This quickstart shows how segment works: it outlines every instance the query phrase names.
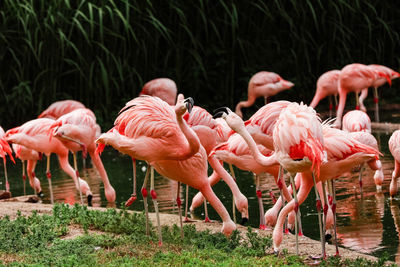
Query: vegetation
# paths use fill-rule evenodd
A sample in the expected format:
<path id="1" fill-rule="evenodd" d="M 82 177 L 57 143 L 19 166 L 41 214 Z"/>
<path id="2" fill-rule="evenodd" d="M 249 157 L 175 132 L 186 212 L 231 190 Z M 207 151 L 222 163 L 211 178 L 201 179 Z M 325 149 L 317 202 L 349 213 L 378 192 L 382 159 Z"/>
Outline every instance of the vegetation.
<path id="1" fill-rule="evenodd" d="M 76 205 L 72 207 L 64 204 L 55 204 L 52 215 L 39 215 L 35 213 L 28 217 L 18 216 L 15 220 L 11 220 L 7 217 L 0 219 L 0 264 L 15 266 L 33 265 L 38 266 L 96 266 L 100 265 L 115 266 L 147 266 L 151 264 L 179 266 L 183 265 L 222 266 L 232 265 L 237 266 L 247 265 L 252 266 L 303 266 L 307 264 L 306 260 L 296 256 L 285 255 L 278 257 L 274 255 L 266 255 L 265 249 L 271 246 L 271 238 L 261 238 L 249 228 L 246 237 L 242 237 L 237 230 L 229 240 L 221 234 L 212 234 L 208 231 L 198 232 L 193 225 L 184 225 L 184 238 L 180 238 L 180 229 L 176 226 L 163 228 L 163 247 L 159 248 L 157 242 L 157 236 L 153 227 L 150 236 L 145 235 L 144 215 L 140 213 L 133 213 L 122 210 L 109 209 L 105 211 L 88 210 L 85 206 Z M 385 259 L 375 262 L 371 262 L 363 259 L 349 260 L 343 260 L 339 258 L 332 258 L 325 262 L 323 266 L 383 266 Z M 66 238 L 71 226 L 83 228 L 86 234 L 73 238 Z M 100 230 L 95 233 L 89 231 Z"/>
<path id="2" fill-rule="evenodd" d="M 281 93 L 280 98 L 309 102 L 314 92 L 316 79 L 324 72 L 353 62 L 385 64 L 396 69 L 400 64 L 400 58 L 395 56 L 400 43 L 398 18 L 400 14 L 396 1 L 319 1 L 271 1 L 257 0 L 253 1 L 201 0 L 192 1 L 82 0 L 3 0 L 0 4 L 0 58 L 2 63 L 0 69 L 0 124 L 6 129 L 35 117 L 53 101 L 69 98 L 78 100 L 95 111 L 101 125 L 106 128 L 110 126 L 117 112 L 125 102 L 137 96 L 144 82 L 157 77 L 169 77 L 175 80 L 180 91 L 195 98 L 196 103 L 207 108 L 213 108 L 223 105 L 232 106 L 246 95 L 247 83 L 251 75 L 260 70 L 273 70 L 297 85 L 294 89 Z M 395 92 L 384 93 L 396 97 Z"/>

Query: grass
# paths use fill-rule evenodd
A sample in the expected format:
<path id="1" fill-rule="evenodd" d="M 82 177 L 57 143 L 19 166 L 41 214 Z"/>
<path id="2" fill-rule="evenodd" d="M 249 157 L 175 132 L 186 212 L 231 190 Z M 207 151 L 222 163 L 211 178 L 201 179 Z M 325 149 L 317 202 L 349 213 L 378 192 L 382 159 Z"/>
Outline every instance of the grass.
<path id="1" fill-rule="evenodd" d="M 155 265 L 168 266 L 241 266 L 245 265 L 254 266 L 307 266 L 307 261 L 303 258 L 284 254 L 284 256 L 266 255 L 265 250 L 273 244 L 269 237 L 260 237 L 249 228 L 245 237 L 241 236 L 237 230 L 229 239 L 221 234 L 212 234 L 208 231 L 196 231 L 193 225 L 184 225 L 184 238 L 180 238 L 180 229 L 175 225 L 171 227 L 163 227 L 163 248 L 158 247 L 156 231 L 153 227 L 149 236 L 145 235 L 144 214 L 112 209 L 105 211 L 89 210 L 84 206 L 76 205 L 72 207 L 64 204 L 55 204 L 52 215 L 38 215 L 35 211 L 30 217 L 24 217 L 19 214 L 15 220 L 5 217 L 0 220 L 0 263 L 9 266 L 143 266 Z M 338 258 L 331 258 L 321 264 L 325 266 L 384 266 L 385 258 L 375 262 L 368 261 L 364 259 L 346 260 Z M 79 226 L 84 230 L 86 234 L 72 238 L 65 238 L 68 234 L 70 225 Z M 89 230 L 97 230 L 102 232 L 93 234 Z"/>

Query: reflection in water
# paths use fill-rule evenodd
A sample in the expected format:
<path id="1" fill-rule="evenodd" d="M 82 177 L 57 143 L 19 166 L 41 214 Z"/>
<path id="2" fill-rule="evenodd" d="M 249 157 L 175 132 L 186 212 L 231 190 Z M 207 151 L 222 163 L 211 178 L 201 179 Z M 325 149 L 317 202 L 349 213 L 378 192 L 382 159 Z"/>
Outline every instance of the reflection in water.
<path id="1" fill-rule="evenodd" d="M 339 242 L 343 246 L 377 256 L 381 256 L 385 251 L 389 253 L 391 259 L 400 262 L 400 249 L 399 245 L 400 223 L 399 198 L 390 202 L 388 191 L 393 165 L 393 159 L 386 144 L 391 134 L 380 133 L 379 139 L 383 156 L 382 161 L 385 179 L 382 187 L 383 193 L 377 194 L 373 178 L 374 172 L 366 167 L 363 173 L 363 197 L 360 196 L 358 173 L 354 172 L 338 179 L 336 183 L 338 203 L 338 230 Z M 129 198 L 132 192 L 132 166 L 130 158 L 108 148 L 102 155 L 103 162 L 108 173 L 110 181 L 117 193 L 117 199 L 114 206 L 118 207 Z M 259 221 L 259 213 L 253 173 L 242 171 L 235 168 L 238 185 L 244 195 L 249 199 L 249 226 L 258 227 Z M 70 178 L 58 168 L 52 168 L 55 201 L 72 204 L 79 203 L 79 194 Z M 164 178 L 156 173 L 155 184 L 161 212 L 177 213 L 176 202 L 177 182 Z M 319 240 L 318 222 L 315 207 L 315 196 L 312 191 L 307 199 L 301 206 L 303 229 L 306 236 Z M 109 205 L 105 199 L 103 185 L 96 169 L 92 168 L 89 161 L 85 169 L 80 166 L 81 174 L 91 187 L 94 196 L 92 205 L 105 207 Z M 271 189 L 278 198 L 279 192 L 272 175 L 260 175 L 264 206 L 265 211 L 272 207 L 272 203 L 269 193 Z M 17 162 L 16 166 L 10 166 L 9 171 L 10 188 L 14 196 L 24 194 L 21 176 L 21 163 Z M 225 206 L 230 214 L 232 213 L 232 194 L 225 183 L 219 183 L 212 188 Z M 49 203 L 48 184 L 45 178 L 45 161 L 40 161 L 37 166 L 36 173 L 41 182 L 45 194 L 44 203 Z M 146 163 L 138 161 L 138 193 L 143 182 Z M 129 209 L 143 211 L 143 201 L 140 193 L 138 198 Z M 220 220 L 218 214 L 209 205 L 209 216 L 215 220 Z M 195 212 L 194 217 L 202 218 L 203 207 L 199 207 Z M 198 191 L 194 189 L 189 189 L 189 202 Z M 184 203 L 185 186 L 181 186 L 180 197 Z M 58 166 L 57 159 L 53 156 L 51 166 Z M 34 192 L 28 185 L 26 193 L 30 194 Z M 152 201 L 148 201 L 150 210 L 154 210 Z M 2 173 L 0 168 L 0 178 Z"/>

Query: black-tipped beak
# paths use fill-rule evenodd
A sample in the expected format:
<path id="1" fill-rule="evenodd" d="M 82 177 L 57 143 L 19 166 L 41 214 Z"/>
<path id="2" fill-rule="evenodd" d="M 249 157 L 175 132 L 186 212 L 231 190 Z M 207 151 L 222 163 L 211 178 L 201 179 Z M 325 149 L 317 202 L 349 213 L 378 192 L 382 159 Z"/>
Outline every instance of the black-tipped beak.
<path id="1" fill-rule="evenodd" d="M 190 97 L 187 98 L 183 101 L 186 103 L 186 107 L 189 114 L 191 112 L 194 105 L 194 100 Z"/>
<path id="2" fill-rule="evenodd" d="M 222 117 L 225 112 L 221 111 L 222 112 L 219 112 L 213 115 L 213 119 L 219 118 Z"/>
<path id="3" fill-rule="evenodd" d="M 92 203 L 93 195 L 88 195 L 87 198 L 88 206 L 92 206 Z"/>
<path id="4" fill-rule="evenodd" d="M 229 109 L 226 107 L 221 107 L 214 110 L 215 115 L 214 113 L 213 118 L 214 119 L 219 118 L 223 116 L 224 112 L 225 114 L 229 114 Z"/>
<path id="5" fill-rule="evenodd" d="M 241 225 L 245 225 L 248 221 L 248 218 L 244 217 L 242 219 Z"/>

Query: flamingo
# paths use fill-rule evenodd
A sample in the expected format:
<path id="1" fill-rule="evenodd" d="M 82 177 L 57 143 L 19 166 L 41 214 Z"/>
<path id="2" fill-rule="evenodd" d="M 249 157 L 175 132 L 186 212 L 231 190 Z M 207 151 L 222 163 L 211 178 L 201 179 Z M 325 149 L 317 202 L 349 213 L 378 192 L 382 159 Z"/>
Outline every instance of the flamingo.
<path id="1" fill-rule="evenodd" d="M 373 68 L 366 65 L 357 63 L 353 63 L 345 66 L 341 71 L 339 77 L 339 104 L 338 109 L 336 115 L 335 127 L 341 128 L 341 121 L 345 106 L 347 94 L 351 92 L 356 93 L 356 109 L 360 108 L 359 107 L 358 94 L 362 89 L 367 88 L 373 85 L 376 80 L 380 77 L 385 78 L 391 85 L 391 81 L 388 75 Z"/>
<path id="2" fill-rule="evenodd" d="M 225 181 L 232 191 L 235 204 L 238 209 L 242 214 L 242 225 L 248 220 L 248 203 L 247 199 L 240 191 L 235 181 L 232 177 L 223 167 L 221 163 L 210 155 L 212 149 L 222 142 L 226 141 L 227 133 L 229 128 L 224 121 L 215 120 L 206 110 L 198 106 L 194 106 L 190 113 L 186 113 L 183 117 L 189 126 L 192 128 L 199 138 L 201 144 L 205 149 L 208 156 L 208 161 L 214 172 L 209 179 L 212 187 L 217 181 L 220 176 Z M 200 196 L 199 196 L 198 200 L 204 200 L 204 199 L 199 191 Z M 194 207 L 192 202 L 191 211 L 193 211 Z M 206 220 L 208 219 L 206 212 Z M 188 186 L 187 191 L 188 193 Z"/>
<path id="3" fill-rule="evenodd" d="M 347 112 L 343 117 L 343 125 L 342 127 L 344 131 L 351 132 L 357 132 L 359 131 L 371 133 L 371 121 L 369 117 L 365 112 L 358 110 L 354 110 Z"/>
<path id="4" fill-rule="evenodd" d="M 383 85 L 388 81 L 391 86 L 391 82 L 385 78 L 379 77 L 373 82 L 372 87 L 374 88 L 374 92 L 375 114 L 375 122 L 379 122 L 379 97 L 378 93 L 377 88 L 382 86 Z M 379 72 L 384 73 L 389 77 L 390 81 L 392 80 L 400 77 L 400 73 L 397 72 L 383 65 L 372 64 L 367 66 L 372 67 L 372 68 Z M 360 105 L 360 109 L 364 111 L 366 111 L 365 105 L 363 104 L 364 98 L 365 100 L 368 94 L 368 88 L 366 88 L 362 90 L 362 91 L 359 98 Z"/>
<path id="5" fill-rule="evenodd" d="M 389 149 L 394 159 L 394 169 L 392 173 L 392 179 L 390 185 L 389 192 L 390 190 L 390 196 L 393 197 L 397 194 L 398 188 L 398 182 L 397 180 L 399 176 L 400 178 L 400 130 L 395 130 L 392 134 L 388 142 L 389 146 Z"/>
<path id="6" fill-rule="evenodd" d="M 241 110 L 244 107 L 249 107 L 253 105 L 257 97 L 264 97 L 266 102 L 268 97 L 275 95 L 281 91 L 289 89 L 295 85 L 292 82 L 284 80 L 281 76 L 272 72 L 262 71 L 253 75 L 249 82 L 248 87 L 248 100 L 239 102 L 236 106 L 235 111 L 240 117 L 243 117 Z"/>
<path id="7" fill-rule="evenodd" d="M 5 138 L 5 133 L 2 127 L 0 125 L 0 157 L 4 158 L 3 159 L 4 168 L 5 180 L 6 192 L 9 192 L 9 185 L 7 172 L 6 165 L 6 156 L 7 154 L 14 163 L 15 163 L 15 161 L 12 155 L 12 151 L 10 147 Z"/>
<path id="8" fill-rule="evenodd" d="M 22 174 L 24 190 L 24 195 L 26 195 L 25 181 L 26 179 L 25 169 L 24 164 L 25 166 L 25 161 L 27 161 L 27 165 L 26 169 L 30 185 L 34 190 L 35 194 L 36 194 L 41 197 L 43 196 L 41 185 L 39 180 L 36 176 L 34 170 L 38 160 L 42 159 L 42 154 L 38 152 L 21 145 L 15 144 L 15 142 L 12 146 L 12 147 L 16 156 L 16 158 L 20 159 L 22 163 Z"/>
<path id="9" fill-rule="evenodd" d="M 340 70 L 331 70 L 324 73 L 318 78 L 317 83 L 317 88 L 315 94 L 311 103 L 310 102 L 310 107 L 314 108 L 318 105 L 319 101 L 328 96 L 330 97 L 329 100 L 329 105 L 330 117 L 332 117 L 332 112 L 333 106 L 331 98 L 332 94 L 333 95 L 335 99 L 335 108 L 337 105 L 338 83 L 339 79 Z"/>
<path id="10" fill-rule="evenodd" d="M 60 100 L 62 101 L 57 101 L 53 103 L 37 117 L 39 118 L 43 118 L 58 119 L 59 117 L 72 111 L 79 108 L 85 108 L 84 104 L 78 101 L 72 100 Z"/>
<path id="11" fill-rule="evenodd" d="M 158 78 L 149 81 L 143 86 L 142 90 L 139 95 L 139 96 L 143 95 L 147 95 L 154 96 L 158 97 L 166 102 L 170 105 L 175 105 L 177 96 L 177 88 L 176 83 L 172 80 L 168 78 Z"/>
<path id="12" fill-rule="evenodd" d="M 33 150 L 43 153 L 47 156 L 47 169 L 46 174 L 49 182 L 51 202 L 54 203 L 51 184 L 50 161 L 50 157 L 51 153 L 56 153 L 61 167 L 73 180 L 77 189 L 79 190 L 80 194 L 85 194 L 88 200 L 88 204 L 91 205 L 91 201 L 93 196 L 86 181 L 76 177 L 76 173 L 69 163 L 68 160 L 68 150 L 57 138 L 49 138 L 48 133 L 54 121 L 53 119 L 41 118 L 29 121 L 18 127 L 8 130 L 5 135 L 7 141 L 21 145 Z"/>
<path id="13" fill-rule="evenodd" d="M 115 202 L 116 194 L 114 189 L 109 181 L 108 176 L 100 157 L 98 153 L 95 153 L 96 147 L 95 140 L 100 134 L 100 127 L 96 122 L 96 118 L 94 114 L 90 109 L 84 108 L 79 108 L 58 118 L 52 125 L 50 129 L 53 135 L 61 141 L 69 150 L 73 152 L 74 158 L 74 165 L 77 176 L 79 177 L 76 161 L 76 152 L 82 150 L 85 155 L 87 151 L 91 157 L 93 163 L 97 169 L 104 185 L 105 195 L 108 202 Z"/>
<path id="14" fill-rule="evenodd" d="M 196 189 L 200 190 L 221 217 L 223 222 L 222 231 L 226 236 L 230 236 L 236 225 L 231 219 L 226 209 L 212 190 L 207 177 L 207 157 L 205 149 L 201 145 L 199 139 L 192 129 L 184 121 L 183 116 L 187 109 L 189 112 L 193 104 L 191 98 L 184 100 L 180 93 L 176 106 L 172 107 L 157 97 L 142 96 L 134 99 L 127 103 L 116 120 L 113 130 L 103 134 L 96 141 L 104 145 L 108 144 L 121 152 L 129 155 L 134 158 L 147 161 L 152 166 L 163 176 L 187 184 Z M 152 174 L 151 189 L 151 195 L 158 215 L 157 197 L 154 188 L 154 178 Z M 157 220 L 159 236 L 159 244 L 162 244 L 161 230 L 158 216 Z M 148 196 L 144 186 L 142 190 L 144 198 Z"/>

